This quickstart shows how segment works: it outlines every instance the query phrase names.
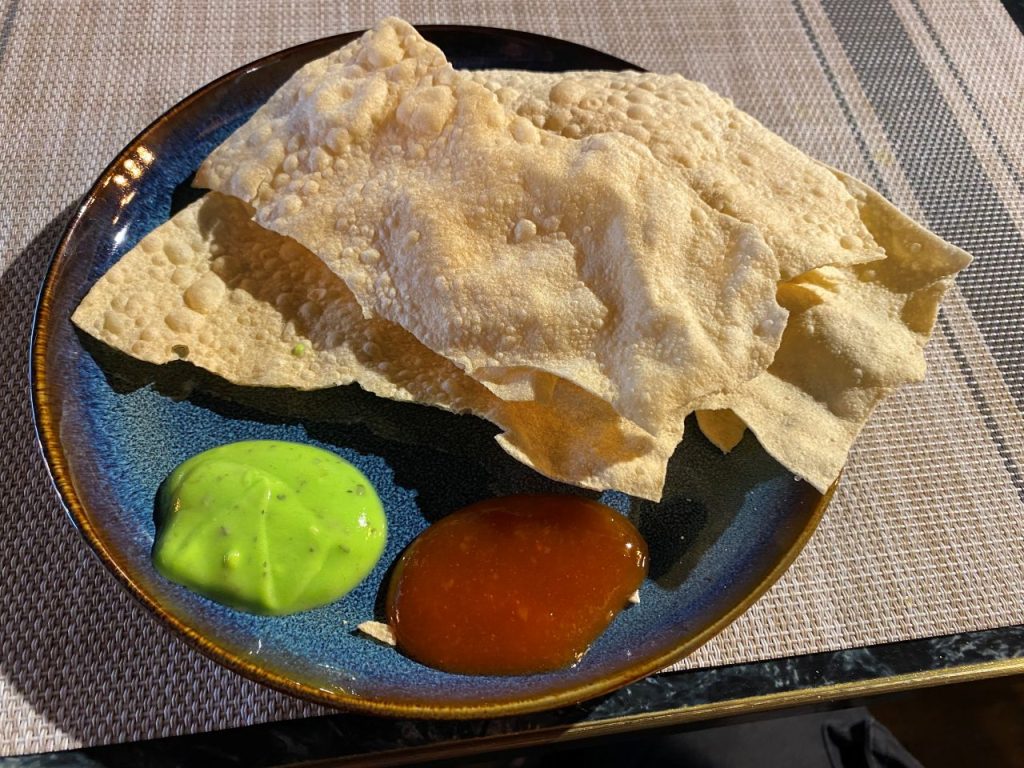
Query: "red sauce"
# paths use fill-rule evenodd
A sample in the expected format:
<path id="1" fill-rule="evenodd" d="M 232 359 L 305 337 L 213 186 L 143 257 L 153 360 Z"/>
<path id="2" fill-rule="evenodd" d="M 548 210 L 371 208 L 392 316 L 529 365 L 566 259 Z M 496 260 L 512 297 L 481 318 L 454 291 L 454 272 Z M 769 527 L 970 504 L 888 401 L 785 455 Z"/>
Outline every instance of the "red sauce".
<path id="1" fill-rule="evenodd" d="M 450 515 L 420 534 L 399 560 L 389 586 L 387 601 L 388 620 L 401 652 L 426 665 L 453 673 L 499 675 L 531 674 L 565 667 L 577 662 L 641 584 L 647 573 L 647 546 L 629 520 L 603 504 L 571 496 L 511 496 L 474 504 Z"/>

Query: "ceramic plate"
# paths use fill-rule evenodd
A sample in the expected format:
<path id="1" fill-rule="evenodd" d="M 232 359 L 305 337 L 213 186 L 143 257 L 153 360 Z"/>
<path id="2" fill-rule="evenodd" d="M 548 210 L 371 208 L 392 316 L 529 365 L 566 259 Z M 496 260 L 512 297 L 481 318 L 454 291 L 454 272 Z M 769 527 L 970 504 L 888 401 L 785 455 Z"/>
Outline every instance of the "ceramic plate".
<path id="1" fill-rule="evenodd" d="M 224 76 L 181 102 L 139 135 L 100 177 L 62 239 L 43 287 L 33 342 L 33 393 L 40 440 L 58 490 L 74 523 L 107 567 L 157 617 L 202 652 L 242 674 L 295 695 L 354 710 L 407 716 L 476 717 L 538 710 L 591 698 L 661 669 L 696 648 L 748 607 L 783 572 L 812 532 L 827 500 L 772 460 L 749 435 L 729 456 L 721 455 L 690 422 L 685 439 L 672 461 L 664 501 L 657 505 L 616 493 L 602 493 L 601 500 L 631 517 L 650 545 L 650 576 L 641 589 L 641 603 L 622 612 L 577 665 L 559 672 L 514 678 L 457 676 L 426 668 L 353 632 L 359 622 L 379 616 L 387 570 L 404 547 L 429 523 L 469 503 L 498 495 L 527 492 L 587 493 L 545 479 L 506 456 L 492 440 L 496 429 L 479 419 L 375 398 L 352 386 L 307 394 L 233 387 L 182 362 L 162 367 L 138 364 L 77 334 L 68 317 L 91 285 L 143 236 L 198 195 L 188 184 L 200 161 L 301 65 L 355 38 L 344 34 L 281 52 Z M 378 488 L 389 518 L 389 540 L 384 557 L 369 578 L 347 597 L 327 607 L 284 618 L 257 617 L 219 606 L 161 578 L 151 566 L 154 498 L 159 483 L 178 463 L 200 451 L 226 442 L 258 438 L 306 442 L 335 452 L 362 469 Z M 546 70 L 633 68 L 628 63 L 578 45 L 528 34 L 479 28 L 433 27 L 422 30 L 461 68 L 512 68 Z"/>

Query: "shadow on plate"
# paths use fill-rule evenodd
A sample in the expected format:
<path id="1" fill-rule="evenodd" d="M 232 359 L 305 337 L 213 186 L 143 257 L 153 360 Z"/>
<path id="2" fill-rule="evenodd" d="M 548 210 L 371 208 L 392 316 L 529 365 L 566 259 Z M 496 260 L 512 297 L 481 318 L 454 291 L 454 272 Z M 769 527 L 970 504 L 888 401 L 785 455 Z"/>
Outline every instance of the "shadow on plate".
<path id="1" fill-rule="evenodd" d="M 174 400 L 184 400 L 232 419 L 302 426 L 311 438 L 332 445 L 387 457 L 398 484 L 417 491 L 420 509 L 430 523 L 457 509 L 485 498 L 514 493 L 568 493 L 596 498 L 601 494 L 552 481 L 508 457 L 493 439 L 499 429 L 482 419 L 380 398 L 352 385 L 312 391 L 236 386 L 185 361 L 159 365 L 140 362 L 80 332 L 80 342 L 99 365 L 112 389 L 122 394 L 146 387 Z M 748 436 L 730 455 L 724 455 L 704 438 L 692 417 L 686 423 L 686 436 L 670 461 L 663 500 L 657 503 L 640 499 L 629 499 L 628 514 L 650 546 L 650 577 L 666 590 L 678 586 L 735 517 L 747 494 L 760 483 L 778 475 L 782 469 Z"/>

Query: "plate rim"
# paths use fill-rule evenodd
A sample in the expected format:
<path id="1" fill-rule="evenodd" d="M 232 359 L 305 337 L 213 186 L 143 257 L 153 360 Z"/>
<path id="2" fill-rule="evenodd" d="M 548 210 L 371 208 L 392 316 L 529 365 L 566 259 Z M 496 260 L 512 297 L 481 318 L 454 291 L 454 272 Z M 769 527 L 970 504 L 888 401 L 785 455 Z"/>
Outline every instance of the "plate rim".
<path id="1" fill-rule="evenodd" d="M 104 543 L 74 487 L 59 432 L 60 406 L 50 398 L 46 367 L 57 266 L 68 257 L 66 247 L 100 192 L 150 132 L 171 120 L 205 94 L 241 76 L 332 41 L 341 46 L 363 34 L 364 30 L 326 36 L 267 54 L 215 78 L 184 97 L 138 132 L 114 157 L 81 200 L 52 253 L 34 308 L 29 345 L 29 387 L 36 440 L 51 484 L 67 517 L 117 583 L 131 594 L 162 627 L 206 657 L 248 679 L 291 696 L 351 712 L 409 718 L 454 719 L 490 718 L 524 714 L 575 704 L 606 694 L 661 670 L 695 651 L 749 609 L 787 570 L 815 532 L 841 478 L 819 497 L 803 528 L 780 559 L 758 584 L 728 611 L 687 640 L 669 650 L 595 681 L 514 700 L 467 705 L 428 705 L 372 700 L 337 690 L 326 691 L 249 662 L 211 640 L 168 611 L 131 578 Z M 621 63 L 624 69 L 645 71 L 628 61 L 579 43 L 530 32 L 482 25 L 417 25 L 417 29 L 429 38 L 431 33 L 460 32 L 495 33 L 574 47 Z"/>

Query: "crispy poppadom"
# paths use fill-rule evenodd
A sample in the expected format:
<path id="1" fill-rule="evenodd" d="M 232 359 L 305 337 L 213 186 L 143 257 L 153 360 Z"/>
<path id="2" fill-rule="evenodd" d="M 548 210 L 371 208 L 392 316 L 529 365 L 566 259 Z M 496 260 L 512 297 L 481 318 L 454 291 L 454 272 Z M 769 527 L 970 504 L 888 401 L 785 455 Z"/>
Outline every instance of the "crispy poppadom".
<path id="1" fill-rule="evenodd" d="M 588 72 L 544 73 L 497 70 L 470 73 L 474 79 L 496 94 L 502 104 L 546 133 L 578 139 L 610 132 L 629 135 L 650 149 L 653 155 L 683 178 L 709 206 L 756 227 L 777 255 L 783 279 L 789 279 L 822 265 L 842 266 L 876 260 L 886 255 L 859 218 L 855 199 L 829 170 L 706 86 L 677 74 Z"/>
<path id="2" fill-rule="evenodd" d="M 769 369 L 737 388 L 712 395 L 698 404 L 697 421 L 705 435 L 725 452 L 732 449 L 742 437 L 745 422 L 776 460 L 823 491 L 836 480 L 854 440 L 877 404 L 899 386 L 924 378 L 924 351 L 941 298 L 971 257 L 918 225 L 868 186 L 803 154 L 705 86 L 672 74 L 583 72 L 560 74 L 493 71 L 473 75 L 507 106 L 542 130 L 576 138 L 609 131 L 626 132 L 645 144 L 659 160 L 676 169 L 712 206 L 756 227 L 776 252 L 784 280 L 777 297 L 790 314 L 783 340 Z"/>
<path id="3" fill-rule="evenodd" d="M 923 377 L 923 353 L 940 300 L 969 256 L 918 226 L 867 186 L 811 159 L 701 84 L 671 74 L 458 72 L 407 24 L 390 18 L 344 49 L 307 65 L 203 164 L 196 181 L 245 203 L 212 194 L 153 233 L 106 276 L 74 316 L 83 329 L 137 357 L 159 363 L 182 356 L 238 384 L 315 388 L 355 382 L 377 395 L 479 414 L 506 430 L 497 439 L 510 454 L 556 480 L 657 498 L 686 413 L 694 409 L 703 432 L 723 450 L 732 450 L 748 425 L 771 455 L 823 491 L 836 479 L 853 441 L 876 404 L 900 385 Z"/>
<path id="4" fill-rule="evenodd" d="M 550 382 L 550 403 L 504 402 L 445 359 L 431 352 L 401 327 L 379 318 L 367 319 L 343 281 L 300 244 L 255 225 L 251 209 L 236 199 L 211 192 L 147 235 L 95 284 L 71 318 L 83 331 L 138 359 L 157 364 L 184 359 L 238 385 L 314 389 L 354 383 L 381 397 L 436 406 L 456 413 L 469 412 L 490 420 L 504 430 L 496 439 L 509 454 L 551 478 L 595 489 L 614 488 L 656 501 L 660 496 L 667 463 L 676 441 L 659 441 L 615 413 L 608 404 L 563 381 Z"/>
<path id="5" fill-rule="evenodd" d="M 683 419 L 700 397 L 737 387 L 768 367 L 779 342 L 787 315 L 774 298 L 779 269 L 775 255 L 756 228 L 710 207 L 675 170 L 658 161 L 641 142 L 623 133 L 605 133 L 578 140 L 541 130 L 501 105 L 493 93 L 449 66 L 442 53 L 402 21 L 386 20 L 351 45 L 300 70 L 244 125 L 211 154 L 198 173 L 197 184 L 239 197 L 254 207 L 257 223 L 302 242 L 344 280 L 367 315 L 393 321 L 505 400 L 548 401 L 552 382 L 562 379 L 609 403 L 617 412 L 656 436 L 681 435 Z"/>
<path id="6" fill-rule="evenodd" d="M 779 287 L 779 300 L 791 311 L 783 341 L 770 368 L 735 391 L 710 397 L 700 407 L 732 410 L 750 428 L 764 448 L 782 464 L 823 492 L 837 479 L 852 445 L 876 405 L 901 385 L 923 379 L 926 370 L 923 349 L 931 333 L 941 299 L 952 283 L 953 275 L 969 263 L 970 257 L 909 219 L 874 190 L 842 173 L 835 174 L 857 199 L 863 222 L 886 253 L 885 259 L 844 268 L 822 267 Z"/>
<path id="7" fill-rule="evenodd" d="M 720 409 L 700 409 L 696 411 L 696 420 L 701 431 L 710 441 L 724 453 L 728 453 L 740 443 L 746 430 L 746 425 L 734 412 L 728 408 Z"/>

